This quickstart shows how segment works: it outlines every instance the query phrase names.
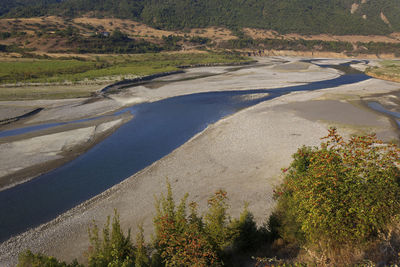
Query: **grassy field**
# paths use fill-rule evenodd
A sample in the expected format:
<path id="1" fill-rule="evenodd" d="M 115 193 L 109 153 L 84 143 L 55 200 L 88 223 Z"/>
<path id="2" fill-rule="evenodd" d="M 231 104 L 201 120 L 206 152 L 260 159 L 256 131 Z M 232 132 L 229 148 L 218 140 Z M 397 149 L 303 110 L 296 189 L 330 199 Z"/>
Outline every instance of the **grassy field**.
<path id="1" fill-rule="evenodd" d="M 115 55 L 94 56 L 83 59 L 76 58 L 60 59 L 16 59 L 9 60 L 5 59 L 0 62 L 0 100 L 39 99 L 71 98 L 80 97 L 88 97 L 96 89 L 101 89 L 102 85 L 109 84 L 121 80 L 158 73 L 177 70 L 179 66 L 197 64 L 230 63 L 249 61 L 249 59 L 244 57 L 228 54 L 206 53 L 159 53 L 155 54 Z M 87 88 L 85 91 L 85 84 Z"/>
<path id="2" fill-rule="evenodd" d="M 0 88 L 0 101 L 26 100 L 45 99 L 59 99 L 78 98 L 82 98 L 91 96 L 94 92 L 100 90 L 105 86 L 99 85 L 89 84 L 91 85 L 65 85 L 43 86 L 32 86 L 10 87 Z"/>
<path id="3" fill-rule="evenodd" d="M 366 74 L 370 75 L 370 76 L 382 79 L 387 80 L 398 82 L 400 82 L 400 61 L 398 60 L 386 60 L 381 62 L 381 66 L 379 67 L 371 68 L 366 70 Z"/>
<path id="4" fill-rule="evenodd" d="M 230 63 L 248 60 L 245 58 L 233 55 L 228 55 L 209 53 L 200 53 L 182 54 L 178 53 L 170 54 L 164 53 L 154 54 L 121 55 L 115 56 L 98 56 L 87 59 L 78 60 L 76 59 L 59 60 L 61 59 L 43 60 L 22 59 L 19 61 L 6 61 L 0 62 L 0 84 L 7 84 L 32 83 L 49 83 L 78 82 L 88 80 L 95 80 L 102 77 L 121 76 L 142 76 L 161 72 L 177 70 L 177 66 L 182 65 L 217 63 Z"/>

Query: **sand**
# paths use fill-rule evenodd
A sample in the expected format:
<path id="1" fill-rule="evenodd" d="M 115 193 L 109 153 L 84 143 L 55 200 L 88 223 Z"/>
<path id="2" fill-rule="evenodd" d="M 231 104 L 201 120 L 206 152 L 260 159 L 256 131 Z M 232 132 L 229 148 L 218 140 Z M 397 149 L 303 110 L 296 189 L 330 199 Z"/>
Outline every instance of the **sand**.
<path id="1" fill-rule="evenodd" d="M 171 153 L 150 166 L 103 193 L 73 209 L 50 222 L 0 244 L 0 266 L 11 266 L 15 264 L 18 253 L 27 249 L 48 254 L 69 261 L 75 258 L 84 261 L 84 252 L 88 247 L 87 228 L 94 218 L 99 225 L 103 225 L 107 215 L 112 215 L 115 208 L 119 210 L 122 228 L 126 230 L 131 227 L 134 235 L 137 223 L 143 223 L 147 241 L 150 241 L 154 211 L 154 195 L 158 195 L 165 190 L 165 184 L 167 177 L 171 183 L 176 199 L 182 197 L 184 193 L 189 192 L 189 201 L 197 201 L 202 212 L 206 206 L 206 200 L 213 191 L 222 188 L 227 191 L 230 202 L 230 211 L 233 216 L 238 216 L 243 207 L 244 201 L 249 202 L 249 209 L 254 215 L 257 222 L 261 224 L 265 222 L 274 206 L 272 190 L 282 179 L 280 170 L 290 163 L 292 154 L 302 145 L 318 145 L 330 126 L 338 127 L 339 132 L 346 136 L 356 133 L 374 131 L 387 140 L 398 139 L 398 130 L 394 127 L 392 119 L 370 110 L 363 103 L 363 98 L 379 97 L 375 94 L 389 94 L 400 90 L 400 84 L 375 79 L 371 79 L 355 84 L 311 92 L 297 92 L 248 108 L 208 126 L 205 130 Z M 212 90 L 238 90 L 281 87 L 337 77 L 339 72 L 329 69 L 323 69 L 310 65 L 306 67 L 295 58 L 278 58 L 295 62 L 283 63 L 273 58 L 260 59 L 268 66 L 240 69 L 234 72 L 226 72 L 222 67 L 203 69 L 204 72 L 218 74 L 193 81 L 169 82 L 155 89 L 140 86 L 128 89 L 113 98 L 115 102 L 122 103 L 132 101 L 153 101 L 172 96 Z M 201 71 L 194 68 L 191 72 Z"/>

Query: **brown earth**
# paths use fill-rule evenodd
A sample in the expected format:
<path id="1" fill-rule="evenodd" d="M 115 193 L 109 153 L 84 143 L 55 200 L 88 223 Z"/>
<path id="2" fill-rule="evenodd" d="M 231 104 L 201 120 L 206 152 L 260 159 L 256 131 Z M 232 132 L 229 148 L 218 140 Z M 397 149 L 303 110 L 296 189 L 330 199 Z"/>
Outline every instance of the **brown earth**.
<path id="1" fill-rule="evenodd" d="M 312 57 L 327 58 L 352 58 L 375 59 L 393 59 L 397 57 L 393 54 L 389 53 L 376 55 L 377 54 L 364 54 L 360 53 L 353 55 L 349 55 L 345 53 L 328 52 L 314 51 L 305 51 L 283 50 L 254 50 L 244 49 L 240 51 L 245 55 L 252 56 L 278 56 L 301 57 L 309 57 L 314 58 Z"/>
<path id="2" fill-rule="evenodd" d="M 105 19 L 83 17 L 68 21 L 60 17 L 48 16 L 50 17 L 9 19 L 0 19 L 0 31 L 11 32 L 24 32 L 26 34 L 9 38 L 5 40 L 0 40 L 0 44 L 9 45 L 16 44 L 22 47 L 36 49 L 38 53 L 60 51 L 71 49 L 71 45 L 67 43 L 67 38 L 56 35 L 56 30 L 64 30 L 69 26 L 78 29 L 82 36 L 89 36 L 101 32 L 106 32 L 110 33 L 115 30 L 119 29 L 130 37 L 143 39 L 155 43 L 159 43 L 162 37 L 172 35 L 191 37 L 197 36 L 209 38 L 218 43 L 219 42 L 237 38 L 230 30 L 222 27 L 215 27 L 191 29 L 190 31 L 171 31 L 159 30 L 138 22 L 124 19 L 104 18 Z M 47 36 L 38 37 L 37 33 L 44 30 Z"/>
<path id="3" fill-rule="evenodd" d="M 400 33 L 394 33 L 388 36 L 378 35 L 371 35 L 367 36 L 359 35 L 332 35 L 328 34 L 310 35 L 302 35 L 293 33 L 287 34 L 282 35 L 274 31 L 262 29 L 244 28 L 243 30 L 245 34 L 255 39 L 265 39 L 263 38 L 280 39 L 294 40 L 298 39 L 309 40 L 334 41 L 338 41 L 354 43 L 361 42 L 373 42 L 396 43 L 400 43 Z"/>
<path id="4" fill-rule="evenodd" d="M 50 52 L 60 52 L 71 49 L 71 44 L 67 43 L 67 38 L 56 34 L 56 30 L 64 30 L 69 26 L 78 29 L 82 36 L 89 36 L 101 32 L 111 32 L 118 28 L 132 38 L 137 38 L 156 43 L 160 43 L 163 36 L 173 35 L 189 37 L 196 36 L 210 38 L 213 42 L 217 44 L 221 42 L 238 38 L 229 29 L 222 27 L 218 27 L 198 28 L 185 31 L 173 31 L 159 30 L 138 22 L 124 19 L 106 18 L 102 19 L 86 17 L 76 18 L 71 21 L 60 17 L 52 16 L 47 17 L 8 19 L 0 19 L 0 31 L 15 32 L 24 32 L 25 34 L 14 36 L 5 40 L 0 40 L 0 44 L 10 45 L 16 44 L 21 47 L 35 49 L 37 53 Z M 316 35 L 282 34 L 269 30 L 249 28 L 242 29 L 246 35 L 252 38 L 257 39 L 269 38 L 274 39 L 286 39 L 291 40 L 295 39 L 350 42 L 354 44 L 358 42 L 371 42 L 400 43 L 400 33 L 396 33 L 386 36 L 370 35 L 372 36 L 350 35 L 341 36 L 324 34 Z M 41 31 L 45 33 L 42 37 L 38 37 L 37 33 Z"/>
<path id="5" fill-rule="evenodd" d="M 398 82 L 400 83 L 400 77 L 396 77 L 392 75 L 382 75 L 368 71 L 365 73 L 370 76 L 375 78 L 389 81 Z"/>

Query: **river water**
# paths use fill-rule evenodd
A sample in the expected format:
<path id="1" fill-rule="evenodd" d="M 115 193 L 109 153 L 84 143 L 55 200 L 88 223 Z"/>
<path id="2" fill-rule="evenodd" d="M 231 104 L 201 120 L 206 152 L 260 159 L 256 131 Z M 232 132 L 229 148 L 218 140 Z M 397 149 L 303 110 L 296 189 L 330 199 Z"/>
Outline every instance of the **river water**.
<path id="1" fill-rule="evenodd" d="M 371 78 L 361 73 L 343 74 L 338 78 L 290 87 L 260 90 L 212 92 L 194 94 L 174 97 L 151 103 L 144 103 L 127 108 L 122 112 L 130 112 L 134 114 L 134 118 L 87 152 L 59 168 L 38 177 L 28 182 L 0 192 L 0 241 L 3 241 L 19 233 L 55 218 L 62 213 L 104 191 L 165 156 L 213 123 L 240 110 L 294 91 L 306 91 L 330 88 L 346 84 L 356 83 Z M 4 136 L 37 130 L 40 126 L 36 128 L 20 129 L 16 132 L 3 133 Z M 250 97 L 262 93 L 269 94 L 264 96 L 255 98 Z M 42 125 L 42 127 L 52 127 L 53 125 Z"/>

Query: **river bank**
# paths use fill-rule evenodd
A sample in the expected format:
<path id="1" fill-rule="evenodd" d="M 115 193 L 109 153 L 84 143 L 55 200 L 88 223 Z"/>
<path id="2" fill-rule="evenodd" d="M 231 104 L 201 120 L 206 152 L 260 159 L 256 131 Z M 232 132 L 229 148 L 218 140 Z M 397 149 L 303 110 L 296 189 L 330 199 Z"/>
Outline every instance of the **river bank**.
<path id="1" fill-rule="evenodd" d="M 358 53 L 341 52 L 319 51 L 307 51 L 285 50 L 278 50 L 270 49 L 272 50 L 262 49 L 252 50 L 248 49 L 244 49 L 241 51 L 243 55 L 255 57 L 270 57 L 274 56 L 279 57 L 296 57 L 319 58 L 324 58 L 347 59 L 361 59 L 359 58 L 366 59 L 374 60 L 389 59 L 394 59 L 399 58 L 393 53 L 382 53 L 378 54 L 364 53 L 356 52 Z"/>
<path id="2" fill-rule="evenodd" d="M 362 103 L 363 99 L 378 94 L 390 94 L 399 89 L 399 84 L 373 79 L 360 82 L 312 92 L 297 92 L 274 99 L 243 110 L 216 123 L 208 126 L 205 130 L 165 157 L 119 184 L 61 216 L 55 220 L 0 244 L 0 263 L 6 267 L 14 263 L 19 252 L 29 248 L 37 252 L 43 252 L 68 261 L 74 258 L 83 259 L 82 253 L 88 246 L 87 227 L 94 218 L 100 226 L 104 224 L 107 215 L 112 214 L 115 207 L 119 211 L 123 228 L 134 227 L 141 221 L 144 225 L 147 242 L 152 231 L 151 221 L 154 214 L 153 196 L 165 190 L 165 178 L 169 176 L 176 198 L 181 197 L 187 191 L 190 195 L 189 200 L 197 201 L 201 205 L 200 210 L 204 210 L 207 198 L 215 189 L 224 188 L 229 194 L 232 215 L 238 215 L 245 201 L 250 203 L 249 210 L 253 212 L 258 223 L 264 223 L 273 208 L 272 191 L 274 186 L 280 183 L 280 169 L 287 166 L 291 160 L 291 155 L 302 145 L 316 145 L 320 142 L 319 138 L 326 135 L 328 127 L 335 126 L 345 135 L 375 131 L 379 137 L 387 140 L 398 139 L 398 132 L 393 126 L 391 119 L 367 108 Z M 193 69 L 187 74 L 191 77 L 200 71 L 206 75 L 194 82 L 183 75 L 166 77 L 149 84 L 126 89 L 118 95 L 111 96 L 117 103 L 134 103 L 134 101 L 154 101 L 172 96 L 197 93 L 209 90 L 217 91 L 259 89 L 299 85 L 312 81 L 328 80 L 340 76 L 337 70 L 323 69 L 311 64 L 300 62 L 296 59 L 284 58 L 259 60 L 265 65 L 252 68 L 241 68 L 232 72 L 223 67 L 219 68 Z M 332 64 L 344 62 L 343 60 L 327 60 Z"/>

